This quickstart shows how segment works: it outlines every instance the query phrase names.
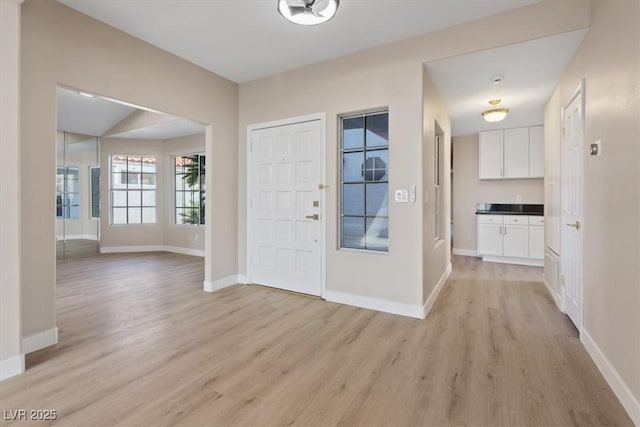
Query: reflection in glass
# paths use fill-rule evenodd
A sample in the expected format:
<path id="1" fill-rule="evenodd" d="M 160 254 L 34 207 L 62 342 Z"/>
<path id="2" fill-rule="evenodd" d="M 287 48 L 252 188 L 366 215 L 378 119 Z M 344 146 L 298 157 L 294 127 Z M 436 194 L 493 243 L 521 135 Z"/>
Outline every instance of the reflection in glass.
<path id="1" fill-rule="evenodd" d="M 366 218 L 366 249 L 384 251 L 388 251 L 388 218 L 383 218 L 380 217 L 376 218 Z"/>
<path id="2" fill-rule="evenodd" d="M 364 215 L 364 184 L 346 184 L 343 186 L 342 199 L 342 210 L 343 215 L 356 215 L 360 216 Z"/>
<path id="3" fill-rule="evenodd" d="M 342 133 L 343 149 L 349 149 L 364 147 L 364 117 L 355 117 L 342 120 Z"/>
<path id="4" fill-rule="evenodd" d="M 341 243 L 341 247 L 345 248 L 364 249 L 364 218 L 360 217 L 342 217 Z"/>

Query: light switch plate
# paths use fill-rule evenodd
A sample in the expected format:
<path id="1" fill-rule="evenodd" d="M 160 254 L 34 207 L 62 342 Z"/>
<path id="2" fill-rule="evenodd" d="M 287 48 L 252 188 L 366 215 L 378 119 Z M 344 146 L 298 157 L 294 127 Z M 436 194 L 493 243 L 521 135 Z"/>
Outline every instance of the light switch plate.
<path id="1" fill-rule="evenodd" d="M 602 153 L 601 140 L 598 140 L 591 144 L 590 145 L 590 155 L 594 157 L 599 157 Z"/>
<path id="2" fill-rule="evenodd" d="M 407 203 L 409 200 L 408 192 L 405 188 L 401 190 L 396 190 L 395 193 L 395 201 L 398 203 Z"/>

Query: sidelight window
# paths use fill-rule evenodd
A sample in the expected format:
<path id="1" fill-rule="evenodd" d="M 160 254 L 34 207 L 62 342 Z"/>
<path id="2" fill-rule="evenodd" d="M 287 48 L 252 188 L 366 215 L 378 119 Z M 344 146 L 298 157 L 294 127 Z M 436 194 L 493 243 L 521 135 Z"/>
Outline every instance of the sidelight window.
<path id="1" fill-rule="evenodd" d="M 362 249 L 387 252 L 389 247 L 388 238 L 389 219 L 388 208 L 389 144 L 388 137 L 388 111 L 377 111 L 358 115 L 345 115 L 340 118 L 341 140 L 340 162 L 341 186 L 340 219 L 340 248 Z"/>

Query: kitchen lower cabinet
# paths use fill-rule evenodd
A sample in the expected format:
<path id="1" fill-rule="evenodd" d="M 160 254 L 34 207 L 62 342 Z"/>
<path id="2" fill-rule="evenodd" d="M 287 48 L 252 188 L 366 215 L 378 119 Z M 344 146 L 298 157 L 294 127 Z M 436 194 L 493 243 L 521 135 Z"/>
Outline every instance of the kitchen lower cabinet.
<path id="1" fill-rule="evenodd" d="M 485 261 L 542 266 L 544 255 L 544 218 L 540 216 L 514 215 L 477 215 L 477 252 Z"/>

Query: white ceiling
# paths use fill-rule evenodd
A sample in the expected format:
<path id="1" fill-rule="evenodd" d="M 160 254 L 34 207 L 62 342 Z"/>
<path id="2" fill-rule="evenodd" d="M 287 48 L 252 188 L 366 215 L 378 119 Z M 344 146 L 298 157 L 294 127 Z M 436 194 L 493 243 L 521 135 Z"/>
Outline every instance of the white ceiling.
<path id="1" fill-rule="evenodd" d="M 99 136 L 104 136 L 107 131 L 138 109 L 133 106 L 97 96 L 90 98 L 82 95 L 76 90 L 58 87 L 57 94 L 58 115 L 57 120 L 58 130 L 86 135 Z M 162 114 L 167 120 L 153 125 L 109 136 L 111 138 L 154 139 L 161 140 L 196 134 L 205 133 L 205 126 L 189 120 L 173 116 Z"/>
<path id="2" fill-rule="evenodd" d="M 498 48 L 482 51 L 437 61 L 426 64 L 428 72 L 447 106 L 451 120 L 453 136 L 467 135 L 495 128 L 507 128 L 542 124 L 544 120 L 544 106 L 555 88 L 563 71 L 577 50 L 585 35 L 587 30 L 579 30 Z M 503 121 L 493 124 L 484 121 L 480 112 L 491 108 L 487 101 L 494 98 L 502 98 L 501 107 L 509 108 L 510 112 Z M 491 78 L 497 75 L 505 76 L 503 83 L 496 86 L 491 83 Z"/>
<path id="3" fill-rule="evenodd" d="M 537 0 L 342 0 L 336 17 L 328 23 L 313 27 L 304 27 L 287 22 L 276 12 L 277 0 L 165 0 L 161 1 L 143 0 L 57 0 L 66 5 L 236 82 L 245 82 L 280 72 L 440 29 L 537 2 Z"/>
<path id="4" fill-rule="evenodd" d="M 80 95 L 78 91 L 57 87 L 57 101 L 58 105 L 57 120 L 57 127 L 59 131 L 64 131 L 88 135 L 101 136 L 109 129 L 136 110 L 135 108 L 116 103 L 96 97 L 92 98 Z"/>
<path id="5" fill-rule="evenodd" d="M 190 135 L 205 133 L 205 127 L 201 124 L 184 119 L 179 118 L 175 118 L 168 121 L 155 124 L 151 126 L 135 129 L 121 133 L 107 136 L 111 138 L 150 139 L 161 140 L 175 138 Z"/>

